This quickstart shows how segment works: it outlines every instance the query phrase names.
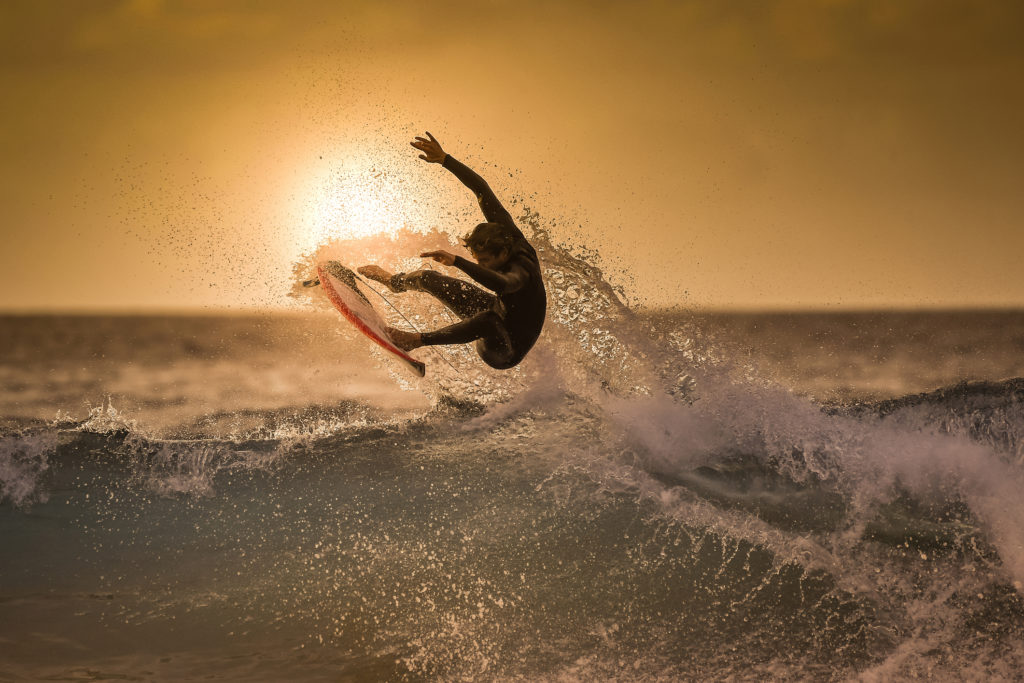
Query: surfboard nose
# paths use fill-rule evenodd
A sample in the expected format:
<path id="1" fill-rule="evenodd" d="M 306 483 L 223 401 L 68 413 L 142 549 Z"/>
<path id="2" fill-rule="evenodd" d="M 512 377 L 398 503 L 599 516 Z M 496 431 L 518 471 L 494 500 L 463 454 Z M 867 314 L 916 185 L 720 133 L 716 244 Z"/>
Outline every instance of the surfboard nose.
<path id="1" fill-rule="evenodd" d="M 332 260 L 326 262 L 323 266 L 326 271 L 352 289 L 365 302 L 370 306 L 370 301 L 361 290 L 357 287 L 358 279 L 354 272 L 336 260 Z"/>

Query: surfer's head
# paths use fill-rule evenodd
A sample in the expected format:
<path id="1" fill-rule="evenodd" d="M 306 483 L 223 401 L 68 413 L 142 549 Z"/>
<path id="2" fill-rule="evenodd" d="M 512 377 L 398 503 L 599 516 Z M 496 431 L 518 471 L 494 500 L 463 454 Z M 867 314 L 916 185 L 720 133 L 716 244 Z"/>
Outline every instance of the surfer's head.
<path id="1" fill-rule="evenodd" d="M 509 229 L 499 223 L 485 222 L 477 225 L 462 242 L 471 252 L 480 265 L 493 269 L 499 267 L 508 261 L 514 241 L 514 235 Z"/>

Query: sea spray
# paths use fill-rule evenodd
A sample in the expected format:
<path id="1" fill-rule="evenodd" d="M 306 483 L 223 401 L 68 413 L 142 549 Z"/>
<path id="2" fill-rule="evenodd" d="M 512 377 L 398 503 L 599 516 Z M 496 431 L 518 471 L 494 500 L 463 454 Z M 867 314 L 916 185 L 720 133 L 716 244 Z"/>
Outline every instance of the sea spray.
<path id="1" fill-rule="evenodd" d="M 24 430 L 0 434 L 0 503 L 8 503 L 18 507 L 28 506 L 35 502 L 45 502 L 50 494 L 39 485 L 50 466 L 50 461 L 56 450 L 57 444 L 57 434 L 49 430 Z"/>

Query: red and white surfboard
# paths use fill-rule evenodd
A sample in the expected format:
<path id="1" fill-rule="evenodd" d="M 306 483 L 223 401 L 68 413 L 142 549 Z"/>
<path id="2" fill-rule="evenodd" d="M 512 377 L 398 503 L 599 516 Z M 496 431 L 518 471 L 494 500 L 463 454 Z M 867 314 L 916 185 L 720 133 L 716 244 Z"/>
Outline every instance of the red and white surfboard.
<path id="1" fill-rule="evenodd" d="M 355 274 L 336 261 L 318 264 L 317 273 L 323 290 L 334 307 L 361 332 L 387 351 L 396 356 L 421 377 L 425 375 L 425 365 L 410 356 L 394 344 L 387 334 L 384 321 L 357 287 Z"/>

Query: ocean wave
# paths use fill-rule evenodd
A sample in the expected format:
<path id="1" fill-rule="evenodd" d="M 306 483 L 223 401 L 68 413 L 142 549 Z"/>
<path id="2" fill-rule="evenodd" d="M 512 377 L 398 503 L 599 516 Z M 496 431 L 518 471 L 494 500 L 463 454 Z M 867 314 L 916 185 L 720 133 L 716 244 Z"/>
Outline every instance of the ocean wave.
<path id="1" fill-rule="evenodd" d="M 64 495 L 70 516 L 97 545 L 114 543 L 142 556 L 191 557 L 209 547 L 220 618 L 238 633 L 264 622 L 289 630 L 293 640 L 346 651 L 385 653 L 402 671 L 430 677 L 526 677 L 540 680 L 590 671 L 621 677 L 694 677 L 707 665 L 722 673 L 788 671 L 794 675 L 913 666 L 914 659 L 900 659 L 901 645 L 913 641 L 977 654 L 987 646 L 962 636 L 962 629 L 992 613 L 1018 615 L 1009 537 L 997 527 L 1001 512 L 970 498 L 982 480 L 968 466 L 982 470 L 998 459 L 968 440 L 887 423 L 880 416 L 833 416 L 808 402 L 752 387 L 691 396 L 558 392 L 556 382 L 519 401 L 484 404 L 453 397 L 410 419 L 367 418 L 366 406 L 339 406 L 333 417 L 352 419 L 343 429 L 277 438 L 272 429 L 249 439 L 148 437 L 129 417 L 109 415 L 48 428 L 55 443 L 33 486 Z M 202 615 L 187 586 L 157 600 L 111 589 L 117 600 L 142 602 L 120 613 L 133 624 Z M 918 641 L 905 636 L 939 622 L 957 625 Z M 802 654 L 787 670 L 772 653 L 795 646 Z M 991 632 L 993 642 L 1014 644 L 1017 632 L 1009 625 Z M 934 450 L 943 450 L 933 470 L 912 478 Z M 287 424 L 287 413 L 269 412 L 264 424 Z M 955 478 L 940 478 L 949 463 L 959 463 Z M 906 460 L 888 471 L 880 464 L 894 458 Z M 729 657 L 708 656 L 726 647 Z"/>
<path id="2" fill-rule="evenodd" d="M 868 403 L 855 404 L 833 411 L 856 415 L 873 415 L 900 424 L 934 428 L 944 434 L 961 435 L 992 448 L 1018 465 L 1024 464 L 1024 377 L 998 381 L 967 381 L 934 390 Z"/>
<path id="3" fill-rule="evenodd" d="M 305 453 L 316 440 L 346 434 L 349 439 L 403 424 L 403 418 L 382 417 L 374 406 L 351 400 L 334 406 L 307 406 L 262 411 L 254 410 L 215 412 L 170 430 L 171 436 L 155 435 L 109 402 L 91 409 L 83 420 L 60 415 L 50 423 L 7 429 L 0 436 L 0 500 L 22 508 L 47 499 L 49 490 L 71 476 L 67 472 L 93 471 L 91 480 L 96 488 L 136 485 L 156 495 L 212 496 L 215 492 L 214 482 L 220 474 L 244 471 L 272 472 L 297 454 Z M 467 409 L 454 403 L 445 403 L 439 410 Z"/>
<path id="4" fill-rule="evenodd" d="M 1019 503 L 1022 380 L 968 384 L 876 403 L 824 406 L 765 379 L 682 327 L 655 335 L 588 259 L 557 247 L 535 226 L 552 297 L 550 327 L 525 364 L 510 373 L 493 373 L 461 350 L 436 361 L 421 386 L 431 406 L 400 412 L 367 400 L 275 401 L 272 408 L 219 406 L 157 431 L 110 399 L 84 416 L 10 427 L 0 435 L 0 494 L 25 566 L 49 566 L 34 544 L 35 523 L 76 550 L 63 561 L 103 566 L 94 582 L 119 605 L 111 627 L 134 629 L 146 624 L 197 624 L 241 638 L 258 627 L 296 652 L 314 643 L 416 676 L 444 678 L 673 678 L 782 676 L 817 678 L 926 672 L 938 648 L 942 675 L 986 670 L 984 661 L 1021 644 L 1024 506 Z M 429 303 L 411 304 L 410 318 L 427 325 L 444 319 Z"/>

